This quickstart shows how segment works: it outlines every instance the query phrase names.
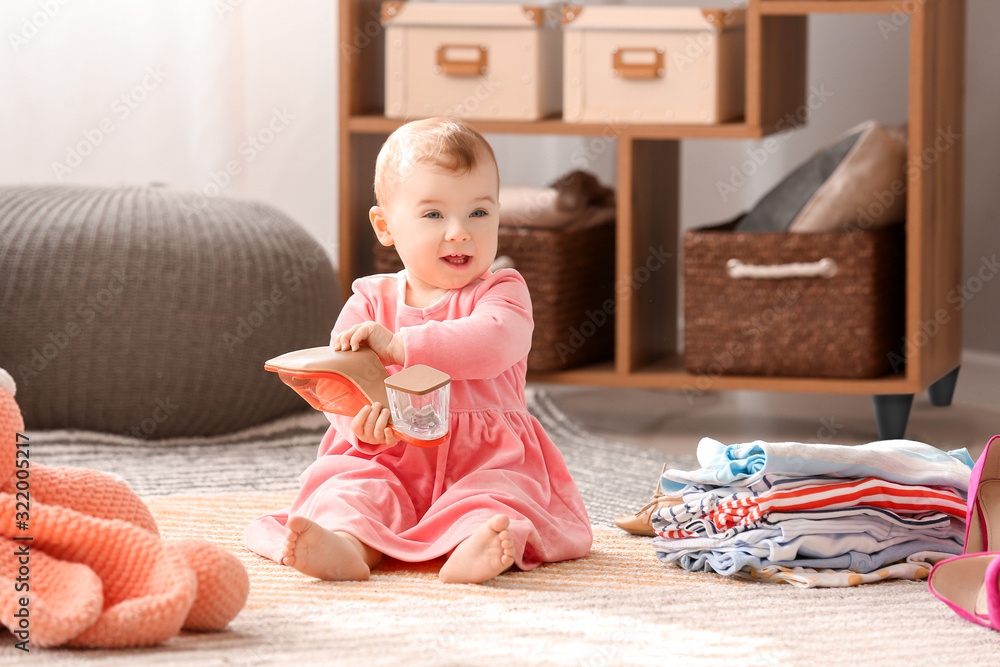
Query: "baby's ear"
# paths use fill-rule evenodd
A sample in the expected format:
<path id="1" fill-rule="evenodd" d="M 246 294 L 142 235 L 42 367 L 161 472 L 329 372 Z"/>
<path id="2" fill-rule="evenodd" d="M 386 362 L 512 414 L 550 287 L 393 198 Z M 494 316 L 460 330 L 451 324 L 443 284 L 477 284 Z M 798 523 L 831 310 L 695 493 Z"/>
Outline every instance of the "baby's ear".
<path id="1" fill-rule="evenodd" d="M 392 246 L 394 242 L 385 217 L 383 208 L 379 206 L 372 206 L 369 212 L 370 221 L 379 242 L 384 246 Z"/>

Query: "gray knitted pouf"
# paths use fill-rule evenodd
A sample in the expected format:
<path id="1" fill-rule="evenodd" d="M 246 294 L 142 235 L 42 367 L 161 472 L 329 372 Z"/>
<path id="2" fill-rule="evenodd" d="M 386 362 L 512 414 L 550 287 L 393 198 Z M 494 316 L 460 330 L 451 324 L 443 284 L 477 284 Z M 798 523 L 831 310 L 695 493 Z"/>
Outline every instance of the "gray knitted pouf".
<path id="1" fill-rule="evenodd" d="M 211 199 L 159 187 L 105 188 L 66 186 L 0 187 L 0 363 L 18 382 L 17 398 L 28 429 L 76 428 L 155 438 L 219 434 L 248 427 L 306 408 L 305 402 L 262 367 L 266 359 L 292 350 L 326 344 L 342 303 L 337 278 L 325 251 L 301 226 L 267 205 L 222 198 Z"/>

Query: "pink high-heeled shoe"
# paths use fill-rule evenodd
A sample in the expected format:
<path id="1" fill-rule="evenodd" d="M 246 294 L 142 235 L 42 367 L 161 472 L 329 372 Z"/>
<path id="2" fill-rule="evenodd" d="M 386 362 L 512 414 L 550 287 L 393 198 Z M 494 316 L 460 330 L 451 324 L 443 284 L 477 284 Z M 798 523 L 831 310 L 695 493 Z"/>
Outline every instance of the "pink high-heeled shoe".
<path id="1" fill-rule="evenodd" d="M 932 569 L 928 579 L 929 590 L 965 620 L 1000 631 L 1000 550 L 1000 497 L 1000 436 L 994 436 L 989 442 L 973 469 L 970 479 L 964 554 L 938 562 Z"/>
<path id="2" fill-rule="evenodd" d="M 928 586 L 933 595 L 944 602 L 964 620 L 1000 631 L 1000 552 L 984 552 L 957 556 L 941 561 L 934 565 L 928 579 Z"/>
<path id="3" fill-rule="evenodd" d="M 989 551 L 1000 550 L 1000 435 L 992 437 L 973 469 L 970 479 L 964 553 L 968 554 Z"/>

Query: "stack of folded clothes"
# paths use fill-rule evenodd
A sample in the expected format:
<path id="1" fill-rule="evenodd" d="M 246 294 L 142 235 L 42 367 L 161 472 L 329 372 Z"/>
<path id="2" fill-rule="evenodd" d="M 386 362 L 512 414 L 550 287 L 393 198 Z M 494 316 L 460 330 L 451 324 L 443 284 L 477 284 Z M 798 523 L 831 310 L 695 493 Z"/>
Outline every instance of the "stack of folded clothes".
<path id="1" fill-rule="evenodd" d="M 682 501 L 661 507 L 652 515 L 657 557 L 686 569 L 791 583 L 802 587 L 844 586 L 895 578 L 924 579 L 935 561 L 963 552 L 966 499 L 973 461 L 965 449 L 945 452 L 924 443 L 905 440 L 886 440 L 858 446 L 755 442 L 727 446 L 705 437 L 696 450 L 701 468 L 693 471 L 664 470 L 660 483 L 661 492 Z"/>

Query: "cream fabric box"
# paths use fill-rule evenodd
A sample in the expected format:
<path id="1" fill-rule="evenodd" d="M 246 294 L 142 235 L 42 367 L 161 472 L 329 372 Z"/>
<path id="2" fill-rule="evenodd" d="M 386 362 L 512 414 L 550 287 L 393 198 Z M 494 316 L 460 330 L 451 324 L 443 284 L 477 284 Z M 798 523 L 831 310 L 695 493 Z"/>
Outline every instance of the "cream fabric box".
<path id="1" fill-rule="evenodd" d="M 688 7 L 589 6 L 568 6 L 563 9 L 564 37 L 564 120 L 572 122 L 614 121 L 631 123 L 712 124 L 739 119 L 744 112 L 745 13 L 744 9 L 722 10 Z"/>
<path id="2" fill-rule="evenodd" d="M 385 2 L 381 10 L 386 33 L 385 116 L 392 118 L 450 116 L 470 119 L 535 120 L 560 113 L 562 97 L 562 40 L 558 12 L 543 7 L 500 4 Z"/>

